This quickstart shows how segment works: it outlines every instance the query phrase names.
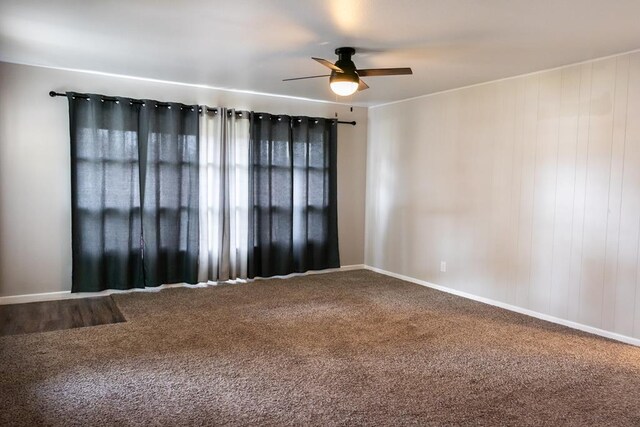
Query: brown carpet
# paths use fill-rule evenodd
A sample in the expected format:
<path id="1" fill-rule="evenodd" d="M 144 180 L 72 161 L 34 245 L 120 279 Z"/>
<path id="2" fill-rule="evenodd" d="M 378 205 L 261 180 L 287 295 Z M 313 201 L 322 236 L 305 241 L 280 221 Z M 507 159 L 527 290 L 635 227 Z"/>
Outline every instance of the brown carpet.
<path id="1" fill-rule="evenodd" d="M 366 271 L 355 271 L 199 289 L 177 288 L 157 292 L 120 294 L 113 296 L 128 322 L 84 328 L 0 337 L 0 425 L 391 425 L 501 425 L 640 426 L 640 348 L 618 343 Z"/>
<path id="2" fill-rule="evenodd" d="M 126 321 L 113 300 L 110 296 L 83 298 L 5 305 L 0 305 L 0 336 L 38 332 L 42 332 L 122 322 Z"/>

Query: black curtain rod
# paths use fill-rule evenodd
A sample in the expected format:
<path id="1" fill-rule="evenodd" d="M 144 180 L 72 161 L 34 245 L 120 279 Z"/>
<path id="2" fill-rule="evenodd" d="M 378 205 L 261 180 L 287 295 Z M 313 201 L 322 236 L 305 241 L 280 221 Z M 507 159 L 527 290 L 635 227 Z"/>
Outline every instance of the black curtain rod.
<path id="1" fill-rule="evenodd" d="M 59 93 L 54 91 L 50 91 L 49 94 L 52 97 L 65 97 L 68 96 L 64 93 Z M 356 121 L 342 121 L 338 120 L 337 123 L 340 124 L 348 124 L 354 126 L 356 125 Z M 117 98 L 113 97 L 103 96 L 102 99 L 108 101 L 117 101 Z M 129 102 L 137 104 L 143 104 L 143 101 L 139 100 L 133 100 L 133 99 Z M 207 108 L 207 112 L 212 112 L 217 113 L 218 110 L 215 108 Z M 170 105 L 169 103 L 157 102 L 157 105 L 166 106 Z M 89 97 L 85 95 L 74 95 L 81 98 L 88 99 Z M 199 112 L 202 112 L 202 109 L 200 107 Z"/>
<path id="2" fill-rule="evenodd" d="M 50 91 L 49 94 L 52 97 L 65 97 L 68 96 L 64 93 L 58 93 L 54 91 Z M 118 99 L 114 97 L 102 96 L 102 99 L 108 101 L 117 101 Z M 144 102 L 140 100 L 131 99 L 130 102 L 134 104 L 143 104 Z M 169 103 L 161 102 L 156 102 L 156 105 L 163 106 L 169 106 Z M 84 99 L 90 98 L 86 95 L 82 95 L 78 94 L 77 97 Z M 208 112 L 216 112 L 217 114 L 217 109 L 206 108 Z M 202 112 L 202 109 L 200 107 L 199 112 Z"/>

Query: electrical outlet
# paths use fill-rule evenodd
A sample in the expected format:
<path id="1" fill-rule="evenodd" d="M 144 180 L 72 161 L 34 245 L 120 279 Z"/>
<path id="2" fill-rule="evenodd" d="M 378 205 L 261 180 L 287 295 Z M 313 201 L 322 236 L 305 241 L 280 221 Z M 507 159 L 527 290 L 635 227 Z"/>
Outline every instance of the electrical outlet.
<path id="1" fill-rule="evenodd" d="M 440 266 L 440 271 L 442 272 L 446 272 L 446 261 L 441 261 Z"/>

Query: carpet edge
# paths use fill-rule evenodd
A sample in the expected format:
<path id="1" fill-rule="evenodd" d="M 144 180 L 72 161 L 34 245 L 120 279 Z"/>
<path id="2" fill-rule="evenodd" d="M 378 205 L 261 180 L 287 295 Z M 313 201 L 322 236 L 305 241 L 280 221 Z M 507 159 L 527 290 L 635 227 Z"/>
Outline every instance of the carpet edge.
<path id="1" fill-rule="evenodd" d="M 371 271 L 401 280 L 472 300 L 542 320 L 557 324 L 617 341 L 635 346 L 640 348 L 640 339 L 624 335 L 587 325 L 528 309 L 458 290 L 419 279 L 367 265 L 364 268 Z"/>

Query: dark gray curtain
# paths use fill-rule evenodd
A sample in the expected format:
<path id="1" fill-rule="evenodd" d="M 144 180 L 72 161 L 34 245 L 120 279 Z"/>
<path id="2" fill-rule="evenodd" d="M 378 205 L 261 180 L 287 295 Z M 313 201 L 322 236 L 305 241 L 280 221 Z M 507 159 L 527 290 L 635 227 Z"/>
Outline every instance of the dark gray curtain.
<path id="1" fill-rule="evenodd" d="M 337 225 L 337 121 L 333 120 L 270 115 L 265 113 L 253 113 L 251 120 L 250 161 L 250 215 L 248 277 L 262 277 L 339 267 L 339 259 Z"/>
<path id="2" fill-rule="evenodd" d="M 125 289 L 179 282 L 195 283 L 197 278 L 198 214 L 198 107 L 178 104 L 164 104 L 149 100 L 142 101 L 73 93 L 68 96 L 70 119 L 72 207 L 73 292 L 90 292 L 108 289 Z"/>

